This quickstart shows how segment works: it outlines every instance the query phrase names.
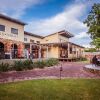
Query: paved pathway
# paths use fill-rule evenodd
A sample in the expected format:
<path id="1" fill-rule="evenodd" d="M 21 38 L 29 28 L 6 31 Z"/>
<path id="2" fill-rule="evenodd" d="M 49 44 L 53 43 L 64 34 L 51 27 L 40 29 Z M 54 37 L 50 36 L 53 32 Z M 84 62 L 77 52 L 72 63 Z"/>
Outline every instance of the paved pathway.
<path id="1" fill-rule="evenodd" d="M 60 68 L 60 64 L 59 66 L 55 66 L 47 68 L 41 69 L 34 69 L 30 71 L 15 72 L 15 71 L 10 72 L 0 73 L 0 81 L 1 83 L 4 82 L 20 81 L 23 80 L 36 79 L 51 78 L 59 78 Z M 100 78 L 100 76 L 99 76 L 95 74 L 93 74 L 89 72 L 84 71 L 83 68 L 86 64 L 77 62 L 71 62 L 73 63 L 69 62 L 65 62 L 67 63 L 63 63 L 62 69 L 63 67 L 62 76 L 64 78 Z"/>

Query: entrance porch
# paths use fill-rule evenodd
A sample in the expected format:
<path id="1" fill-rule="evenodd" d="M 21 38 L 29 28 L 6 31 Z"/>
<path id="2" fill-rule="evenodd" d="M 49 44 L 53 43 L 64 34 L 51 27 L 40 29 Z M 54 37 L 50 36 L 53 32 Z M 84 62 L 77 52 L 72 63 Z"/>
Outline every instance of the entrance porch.
<path id="1" fill-rule="evenodd" d="M 13 41 L 5 39 L 0 39 L 0 59 L 12 59 L 23 58 L 23 54 L 24 44 L 21 42 Z"/>
<path id="2" fill-rule="evenodd" d="M 84 48 L 77 45 L 73 43 L 69 42 L 61 42 L 59 43 L 51 43 L 43 44 L 41 45 L 49 47 L 49 50 L 48 55 L 52 58 L 56 58 L 60 60 L 72 61 L 82 57 L 85 56 L 83 54 Z"/>

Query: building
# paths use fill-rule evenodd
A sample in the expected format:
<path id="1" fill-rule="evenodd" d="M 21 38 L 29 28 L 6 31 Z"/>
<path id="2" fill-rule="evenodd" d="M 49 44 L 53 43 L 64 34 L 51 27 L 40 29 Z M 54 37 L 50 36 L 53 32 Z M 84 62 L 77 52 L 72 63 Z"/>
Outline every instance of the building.
<path id="1" fill-rule="evenodd" d="M 10 58 L 8 57 L 13 58 L 19 58 L 23 57 L 22 52 L 24 48 L 24 37 L 23 39 L 24 35 L 24 25 L 25 25 L 27 24 L 20 21 L 9 17 L 4 15 L 0 14 L 0 58 Z M 9 57 L 7 56 L 10 55 Z"/>
<path id="2" fill-rule="evenodd" d="M 4 59 L 4 58 L 8 59 L 19 58 L 35 58 L 33 59 L 42 58 L 78 58 L 83 56 L 84 48 L 84 47 L 78 45 L 70 42 L 69 41 L 70 38 L 74 36 L 70 33 L 64 30 L 59 32 L 54 33 L 44 37 L 45 36 L 41 36 L 28 32 L 24 31 L 24 25 L 25 27 L 26 23 L 20 21 L 9 17 L 4 15 L 0 14 L 0 59 Z"/>
<path id="3" fill-rule="evenodd" d="M 84 47 L 78 45 L 70 42 L 69 41 L 70 38 L 74 36 L 70 33 L 64 30 L 53 34 L 51 34 L 49 35 L 44 37 L 40 36 L 30 33 L 26 32 L 24 33 L 25 47 L 29 52 L 30 54 L 30 51 L 33 55 L 33 58 L 79 58 L 83 56 L 84 51 Z"/>

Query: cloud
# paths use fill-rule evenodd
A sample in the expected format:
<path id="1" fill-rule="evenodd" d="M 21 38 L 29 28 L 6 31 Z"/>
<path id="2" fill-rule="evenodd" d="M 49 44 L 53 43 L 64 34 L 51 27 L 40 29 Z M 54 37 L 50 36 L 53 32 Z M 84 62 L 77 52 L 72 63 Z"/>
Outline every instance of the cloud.
<path id="1" fill-rule="evenodd" d="M 69 7 L 65 7 L 64 11 L 59 13 L 56 15 L 49 18 L 43 19 L 38 20 L 34 19 L 30 21 L 28 27 L 27 25 L 26 30 L 28 30 L 35 33 L 40 34 L 46 35 L 52 33 L 63 30 L 63 29 L 67 29 L 65 30 L 72 32 L 76 32 L 80 30 L 86 30 L 87 28 L 79 19 L 80 15 L 81 17 L 83 13 L 86 8 L 84 4 L 79 5 L 75 4 L 76 5 L 72 5 Z"/>
<path id="2" fill-rule="evenodd" d="M 32 6 L 39 4 L 40 4 L 45 0 L 0 0 L 0 12 L 2 13 L 9 14 L 11 16 L 12 14 L 12 17 L 17 18 L 21 17 L 25 12 L 26 9 Z"/>
<path id="3" fill-rule="evenodd" d="M 86 48 L 91 48 L 91 45 L 89 44 L 83 44 L 85 45 L 81 45 Z"/>
<path id="4" fill-rule="evenodd" d="M 91 41 L 90 37 L 86 32 L 86 31 L 82 32 L 81 32 L 77 34 L 72 38 L 70 40 L 71 42 L 81 45 L 85 47 L 90 47 L 90 43 Z"/>
<path id="5" fill-rule="evenodd" d="M 28 27 L 27 25 L 25 29 L 27 30 L 27 31 L 41 35 L 46 35 L 60 31 L 64 29 L 65 29 L 75 35 L 75 36 L 72 40 L 72 41 L 76 40 L 75 41 L 79 39 L 81 41 L 85 38 L 87 38 L 88 37 L 86 33 L 87 29 L 86 25 L 83 24 L 82 20 L 80 20 L 81 18 L 87 10 L 87 4 L 82 2 L 78 2 L 81 0 L 76 0 L 76 3 L 71 5 L 66 5 L 66 6 L 62 12 L 60 12 L 54 16 L 46 18 L 47 19 L 35 19 L 33 15 L 33 19 L 32 17 L 31 21 L 28 22 Z M 47 0 L 0 0 L 1 1 L 0 4 L 0 12 L 8 15 L 8 13 L 11 17 L 18 18 L 23 17 L 22 15 L 26 14 L 25 13 L 29 14 L 28 13 L 27 11 L 26 13 L 26 9 L 36 5 L 38 5 L 46 1 Z M 79 43 L 82 44 L 82 42 Z"/>
<path id="6" fill-rule="evenodd" d="M 95 46 L 93 45 L 87 44 L 85 44 L 81 46 L 84 46 L 86 48 L 95 48 Z"/>
<path id="7" fill-rule="evenodd" d="M 82 32 L 76 35 L 75 36 L 74 38 L 76 39 L 89 38 L 89 36 L 86 32 Z"/>
<path id="8" fill-rule="evenodd" d="M 81 18 L 84 14 L 87 9 L 87 5 L 83 4 L 79 3 L 81 4 L 75 4 L 68 6 L 66 6 L 64 10 L 56 15 L 49 18 L 37 20 L 38 19 L 33 19 L 30 21 L 28 27 L 27 25 L 25 29 L 28 31 L 32 31 L 30 32 L 35 33 L 40 35 L 44 35 L 44 36 L 49 34 L 57 32 L 65 29 L 66 30 L 75 35 L 75 37 L 69 40 L 72 42 L 76 43 L 80 45 L 87 45 L 87 43 L 89 47 L 89 45 L 90 39 L 87 33 L 85 32 L 87 32 L 87 28 L 86 25 L 84 25 L 82 20 L 80 20 Z"/>
<path id="9" fill-rule="evenodd" d="M 76 3 L 85 3 L 89 5 L 87 6 L 93 5 L 95 3 L 100 3 L 100 1 L 98 0 L 75 0 Z"/>

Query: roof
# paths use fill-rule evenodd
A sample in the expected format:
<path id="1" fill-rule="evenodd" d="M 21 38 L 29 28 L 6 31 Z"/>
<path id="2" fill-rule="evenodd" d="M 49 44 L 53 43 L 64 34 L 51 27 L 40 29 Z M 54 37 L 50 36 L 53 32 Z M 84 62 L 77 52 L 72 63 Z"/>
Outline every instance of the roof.
<path id="1" fill-rule="evenodd" d="M 67 46 L 68 43 L 69 43 L 78 47 L 83 48 L 84 48 L 84 47 L 74 43 L 70 42 L 62 42 L 63 43 L 60 42 L 56 43 L 44 43 L 40 45 L 44 45 L 45 47 L 45 45 L 50 46 L 50 45 L 59 46 L 63 46 L 63 45 Z"/>
<path id="2" fill-rule="evenodd" d="M 79 45 L 71 42 L 69 42 L 69 43 L 82 48 L 86 48 L 84 47 Z"/>
<path id="3" fill-rule="evenodd" d="M 24 31 L 24 34 L 27 35 L 32 36 L 43 39 L 45 37 L 38 35 L 28 32 Z"/>
<path id="4" fill-rule="evenodd" d="M 67 31 L 63 30 L 58 32 L 60 35 L 70 38 L 75 36 Z"/>
<path id="5" fill-rule="evenodd" d="M 68 38 L 74 37 L 75 36 L 67 31 L 63 30 L 52 34 L 50 34 L 44 37 L 46 37 L 51 36 L 57 34 L 58 32 L 58 34 Z"/>
<path id="6" fill-rule="evenodd" d="M 14 22 L 21 25 L 25 25 L 27 24 L 23 22 L 18 20 L 19 19 L 15 19 L 5 15 L 1 14 L 0 13 L 0 18 L 5 19 L 9 21 Z"/>

